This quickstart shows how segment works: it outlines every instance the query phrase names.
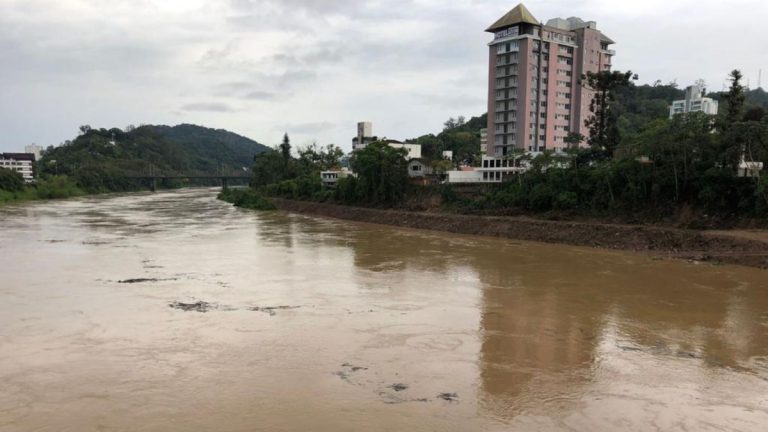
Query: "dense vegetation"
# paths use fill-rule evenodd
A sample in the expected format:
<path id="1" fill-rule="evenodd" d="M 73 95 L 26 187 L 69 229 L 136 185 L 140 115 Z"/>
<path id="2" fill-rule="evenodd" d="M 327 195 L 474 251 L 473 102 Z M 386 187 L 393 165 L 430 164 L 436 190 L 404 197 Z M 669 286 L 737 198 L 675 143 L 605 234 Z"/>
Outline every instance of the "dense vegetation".
<path id="1" fill-rule="evenodd" d="M 636 222 L 657 220 L 674 217 L 676 221 L 693 226 L 716 226 L 731 225 L 742 219 L 756 219 L 764 223 L 768 212 L 768 177 L 764 173 L 743 177 L 736 175 L 742 161 L 768 163 L 768 116 L 764 108 L 749 105 L 738 71 L 733 71 L 731 90 L 721 96 L 721 113 L 716 119 L 700 113 L 680 115 L 668 120 L 668 105 L 655 102 L 653 97 L 632 97 L 637 94 L 664 98 L 680 96 L 668 88 L 635 87 L 629 82 L 622 83 L 614 90 L 613 101 L 605 115 L 606 134 L 590 140 L 591 147 L 586 150 L 573 150 L 567 158 L 546 153 L 533 161 L 533 169 L 503 185 L 471 198 L 463 198 L 447 192 L 446 201 L 460 211 L 493 212 L 515 210 L 527 212 L 549 212 L 619 218 Z"/>
<path id="2" fill-rule="evenodd" d="M 53 176 L 42 179 L 35 184 L 31 185 L 25 185 L 22 176 L 18 173 L 14 171 L 0 168 L 0 205 L 12 202 L 45 199 L 66 198 L 83 195 L 84 193 L 71 179 L 65 176 Z"/>
<path id="3" fill-rule="evenodd" d="M 237 207 L 248 209 L 266 211 L 272 211 L 277 209 L 274 204 L 262 195 L 250 188 L 226 188 L 218 195 L 218 199 L 231 203 Z"/>
<path id="4" fill-rule="evenodd" d="M 669 104 L 685 94 L 674 85 L 634 85 L 634 74 L 615 72 L 586 75 L 582 81 L 599 94 L 591 106 L 593 115 L 589 122 L 590 137 L 569 137 L 573 143 L 587 142 L 587 148 L 574 147 L 563 154 L 545 152 L 530 161 L 532 170 L 509 178 L 503 184 L 484 188 L 472 194 L 459 193 L 449 185 L 440 186 L 443 207 L 454 211 L 495 214 L 545 213 L 555 216 L 592 216 L 636 222 L 650 222 L 672 219 L 690 226 L 723 226 L 750 219 L 764 225 L 768 211 L 768 176 L 758 172 L 743 177 L 736 174 L 742 161 L 768 163 L 768 118 L 765 94 L 762 90 L 746 91 L 742 86 L 739 71 L 733 71 L 730 91 L 714 95 L 721 102 L 721 114 L 715 118 L 702 114 L 681 115 L 669 120 Z M 353 153 L 349 163 L 359 176 L 341 179 L 334 191 L 320 188 L 318 172 L 335 166 L 341 154 L 336 148 L 301 150 L 298 158 L 292 158 L 287 135 L 280 149 L 260 155 L 254 167 L 253 187 L 265 195 L 370 206 L 407 206 L 406 202 L 424 194 L 426 190 L 408 183 L 405 154 L 379 142 Z M 408 141 L 421 144 L 424 158 L 431 161 L 438 172 L 450 167 L 441 167 L 443 150 L 453 150 L 454 158 L 448 165 L 476 164 L 479 159 L 479 132 L 486 124 L 486 115 L 467 120 L 461 117 L 447 121 L 442 132 L 423 136 Z"/>
<path id="5" fill-rule="evenodd" d="M 210 129 L 186 124 L 173 127 L 148 125 L 123 129 L 93 129 L 87 126 L 81 127 L 79 137 L 56 148 L 48 147 L 37 166 L 41 176 L 65 174 L 73 179 L 79 187 L 91 193 L 111 191 L 129 191 L 147 187 L 146 182 L 128 177 L 156 175 L 194 175 L 241 174 L 251 166 L 254 156 L 269 149 L 254 141 L 227 131 Z"/>

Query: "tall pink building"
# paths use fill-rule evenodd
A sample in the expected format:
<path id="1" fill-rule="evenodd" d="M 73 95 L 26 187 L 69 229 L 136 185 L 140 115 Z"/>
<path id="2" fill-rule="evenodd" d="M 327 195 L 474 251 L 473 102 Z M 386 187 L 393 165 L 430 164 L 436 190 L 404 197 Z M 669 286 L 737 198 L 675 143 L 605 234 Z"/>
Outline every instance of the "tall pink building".
<path id="1" fill-rule="evenodd" d="M 563 139 L 571 132 L 589 135 L 584 121 L 591 115 L 589 107 L 594 93 L 580 85 L 580 77 L 588 71 L 596 72 L 610 69 L 614 51 L 608 47 L 615 42 L 597 30 L 595 22 L 573 17 L 566 19 L 557 18 L 549 20 L 546 25 L 539 22 L 522 3 L 485 30 L 494 34 L 494 39 L 490 44 L 488 110 L 488 156 L 503 156 L 514 148 L 529 151 L 555 150 L 561 151 L 568 146 Z"/>

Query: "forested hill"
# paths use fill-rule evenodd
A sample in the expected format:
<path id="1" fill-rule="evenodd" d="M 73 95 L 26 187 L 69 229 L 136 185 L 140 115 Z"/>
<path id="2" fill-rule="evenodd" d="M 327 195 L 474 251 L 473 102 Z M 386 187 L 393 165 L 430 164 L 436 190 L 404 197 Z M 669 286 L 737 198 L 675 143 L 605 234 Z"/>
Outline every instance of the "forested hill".
<path id="1" fill-rule="evenodd" d="M 64 174 L 74 177 L 79 185 L 89 190 L 130 190 L 135 188 L 135 184 L 122 180 L 128 176 L 155 174 L 171 175 L 178 174 L 198 174 L 241 173 L 252 166 L 254 156 L 270 149 L 260 143 L 228 131 L 187 124 L 183 124 L 174 127 L 149 125 L 125 129 L 93 129 L 83 126 L 78 137 L 55 148 L 49 146 L 38 165 L 42 173 L 53 174 Z"/>
<path id="2" fill-rule="evenodd" d="M 193 167 L 205 171 L 217 168 L 211 165 L 211 161 L 220 162 L 226 166 L 251 168 L 255 155 L 270 149 L 270 148 L 250 139 L 229 131 L 221 129 L 214 129 L 188 124 L 182 124 L 173 127 L 165 126 L 149 126 L 159 135 L 175 143 L 182 145 L 190 154 L 199 159 Z"/>

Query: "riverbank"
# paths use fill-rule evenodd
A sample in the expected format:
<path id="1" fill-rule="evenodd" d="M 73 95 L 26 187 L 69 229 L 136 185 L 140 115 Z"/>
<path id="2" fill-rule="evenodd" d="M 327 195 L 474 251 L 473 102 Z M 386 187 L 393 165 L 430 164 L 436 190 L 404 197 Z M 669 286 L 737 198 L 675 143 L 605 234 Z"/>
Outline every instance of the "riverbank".
<path id="1" fill-rule="evenodd" d="M 58 176 L 39 180 L 37 184 L 24 186 L 21 190 L 17 190 L 9 191 L 0 189 L 0 207 L 10 204 L 32 201 L 59 199 L 71 198 L 86 195 L 87 192 L 78 187 L 71 179 L 65 176 Z"/>
<path id="2" fill-rule="evenodd" d="M 279 209 L 286 211 L 347 220 L 456 233 L 508 238 L 518 240 L 562 244 L 648 253 L 657 256 L 718 263 L 735 264 L 768 269 L 768 243 L 757 239 L 731 235 L 721 232 L 711 232 L 649 226 L 537 220 L 524 217 L 494 217 L 375 209 L 272 198 Z"/>

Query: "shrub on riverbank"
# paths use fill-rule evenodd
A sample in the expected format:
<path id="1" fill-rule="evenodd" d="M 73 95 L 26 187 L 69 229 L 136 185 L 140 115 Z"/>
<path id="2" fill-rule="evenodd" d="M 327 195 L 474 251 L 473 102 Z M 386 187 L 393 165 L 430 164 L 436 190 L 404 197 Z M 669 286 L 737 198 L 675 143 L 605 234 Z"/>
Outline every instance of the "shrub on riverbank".
<path id="1" fill-rule="evenodd" d="M 23 190 L 24 186 L 24 182 L 23 178 L 21 174 L 15 171 L 8 169 L 4 168 L 0 168 L 0 190 L 9 192 L 13 192 Z"/>
<path id="2" fill-rule="evenodd" d="M 78 187 L 72 179 L 66 176 L 54 176 L 39 179 L 37 183 L 24 186 L 20 189 L 14 190 L 8 190 L 0 188 L 0 205 L 15 202 L 38 200 L 43 200 L 67 198 L 85 195 L 84 191 Z"/>
<path id="3" fill-rule="evenodd" d="M 262 195 L 250 188 L 235 188 L 231 189 L 225 189 L 218 195 L 218 199 L 231 203 L 237 207 L 255 210 L 266 211 L 270 211 L 277 210 L 277 207 L 269 200 Z"/>

